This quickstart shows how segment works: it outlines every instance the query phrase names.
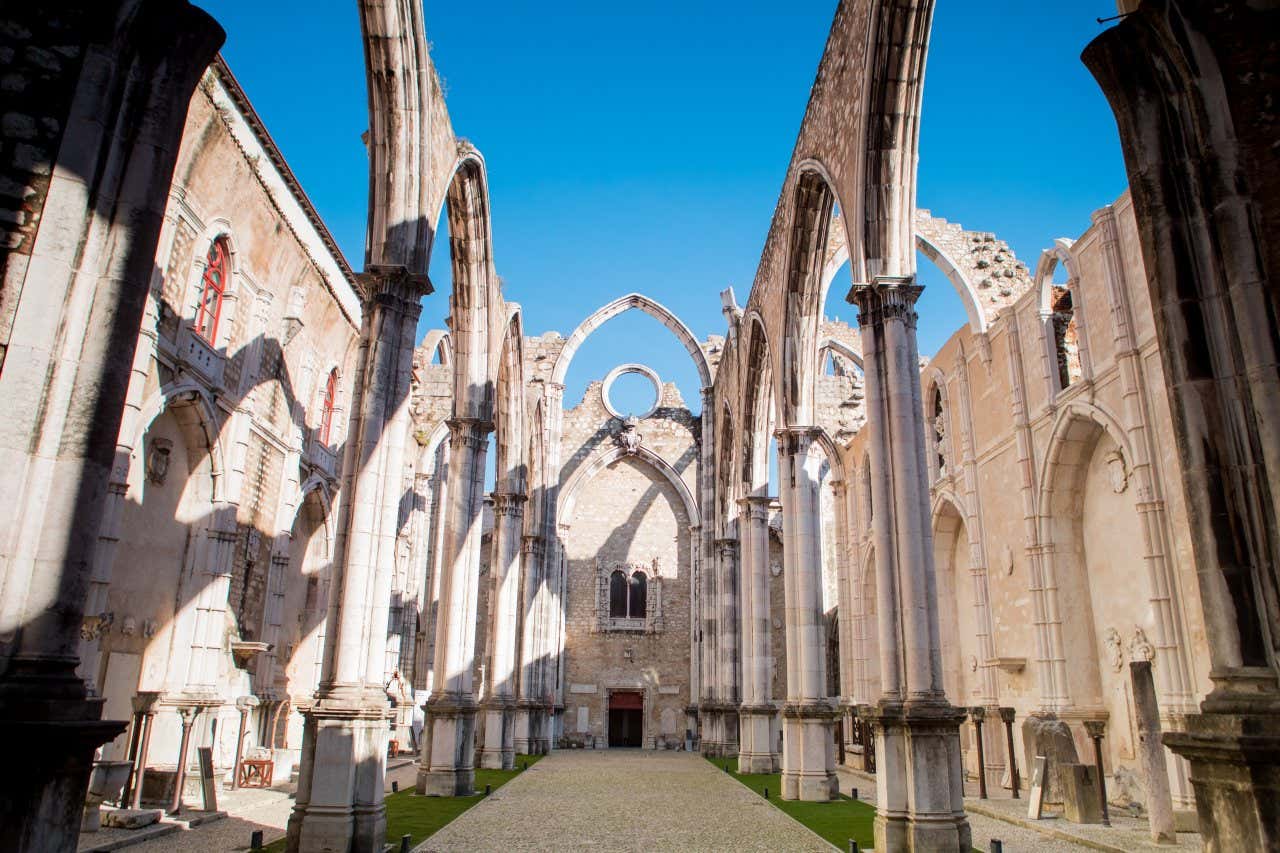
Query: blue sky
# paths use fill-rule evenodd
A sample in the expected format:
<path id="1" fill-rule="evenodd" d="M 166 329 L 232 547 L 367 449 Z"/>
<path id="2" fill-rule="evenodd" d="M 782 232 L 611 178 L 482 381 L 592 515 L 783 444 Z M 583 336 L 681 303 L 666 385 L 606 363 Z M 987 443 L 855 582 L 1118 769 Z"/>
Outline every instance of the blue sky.
<path id="1" fill-rule="evenodd" d="M 717 293 L 730 283 L 745 302 L 834 10 L 834 0 L 708 2 L 659 0 L 626 6 L 593 2 L 425 4 L 427 36 L 444 85 L 455 130 L 483 150 L 489 168 L 496 264 L 508 298 L 524 305 L 526 333 L 569 332 L 595 308 L 633 289 L 651 295 L 676 312 L 698 337 L 725 332 Z M 1055 237 L 1081 234 L 1093 210 L 1113 200 L 1126 186 L 1114 121 L 1102 95 L 1078 58 L 1081 50 L 1101 29 L 1094 18 L 1115 13 L 1110 0 L 1049 4 L 1010 0 L 938 0 L 929 60 L 922 131 L 918 203 L 940 216 L 1004 237 L 1029 266 Z M 367 126 L 362 54 L 355 0 L 195 0 L 228 30 L 225 57 L 354 267 L 363 265 L 368 161 L 359 137 Z M 566 404 L 577 403 L 586 384 L 621 362 L 642 361 L 679 386 L 687 402 L 698 409 L 698 379 L 681 345 L 656 322 L 633 311 L 611 322 L 584 344 L 570 372 Z M 964 321 L 963 309 L 944 278 L 922 263 L 921 352 L 931 354 Z M 424 304 L 424 327 L 442 325 L 448 290 L 441 286 Z M 643 408 L 645 389 L 639 379 L 614 396 L 620 408 Z M 856 312 L 840 300 L 848 287 L 833 287 L 828 312 L 852 322 Z M 447 252 L 433 258 L 433 280 L 448 282 Z"/>

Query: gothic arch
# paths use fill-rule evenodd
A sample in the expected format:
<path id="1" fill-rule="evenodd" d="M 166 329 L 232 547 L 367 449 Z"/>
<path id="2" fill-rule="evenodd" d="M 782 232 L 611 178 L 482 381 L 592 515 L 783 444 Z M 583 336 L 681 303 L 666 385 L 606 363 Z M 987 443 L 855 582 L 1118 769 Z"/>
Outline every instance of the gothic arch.
<path id="1" fill-rule="evenodd" d="M 799 165 L 790 203 L 791 226 L 789 234 L 783 294 L 783 341 L 781 354 L 781 424 L 787 426 L 808 425 L 816 415 L 815 400 L 818 369 L 818 338 L 822 315 L 822 278 L 836 197 L 826 169 L 817 161 L 807 160 Z"/>
<path id="2" fill-rule="evenodd" d="M 769 485 L 769 448 L 777 418 L 775 408 L 778 398 L 774 384 L 773 362 L 766 327 L 758 312 L 752 311 L 744 319 L 743 350 L 746 354 L 746 370 L 742 385 L 742 419 L 735 443 L 739 445 L 737 458 L 741 467 L 739 476 L 744 494 L 762 495 L 767 493 Z"/>
<path id="3" fill-rule="evenodd" d="M 211 501 L 216 504 L 225 500 L 225 453 L 221 440 L 217 408 L 201 385 L 191 380 L 180 379 L 163 387 L 139 409 L 138 426 L 130 446 L 130 467 L 138 461 L 138 453 L 145 453 L 144 440 L 154 420 L 167 410 L 173 411 L 191 450 L 204 450 L 209 460 L 211 483 Z"/>
<path id="4" fill-rule="evenodd" d="M 614 462 L 629 455 L 624 448 L 615 446 L 600 448 L 571 475 L 567 482 L 561 487 L 558 502 L 557 518 L 561 520 L 572 518 L 577 498 L 577 492 L 598 473 Z M 685 513 L 691 525 L 697 526 L 700 516 L 698 506 L 693 494 L 680 475 L 667 461 L 644 446 L 640 446 L 633 455 L 639 460 L 646 463 L 670 483 L 680 496 Z"/>
<path id="5" fill-rule="evenodd" d="M 630 293 L 601 307 L 583 321 L 567 339 L 554 365 L 550 382 L 563 385 L 569 366 L 582 343 L 603 324 L 626 311 L 634 309 L 648 314 L 669 329 L 685 347 L 694 362 L 703 388 L 709 388 L 712 383 L 712 374 L 706 357 L 693 334 L 685 324 L 661 303 L 639 293 Z"/>
<path id="6" fill-rule="evenodd" d="M 525 378 L 524 373 L 522 319 L 519 310 L 513 309 L 510 314 L 494 371 L 497 377 L 496 430 L 495 446 L 496 452 L 496 477 L 495 490 L 524 495 L 528 487 L 528 473 L 526 467 L 525 445 L 526 417 L 524 401 Z"/>
<path id="7" fill-rule="evenodd" d="M 432 354 L 433 358 L 437 353 L 440 357 L 440 365 L 445 366 L 453 365 L 453 348 L 451 335 L 447 330 L 433 329 L 427 333 L 423 340 L 421 348 Z"/>

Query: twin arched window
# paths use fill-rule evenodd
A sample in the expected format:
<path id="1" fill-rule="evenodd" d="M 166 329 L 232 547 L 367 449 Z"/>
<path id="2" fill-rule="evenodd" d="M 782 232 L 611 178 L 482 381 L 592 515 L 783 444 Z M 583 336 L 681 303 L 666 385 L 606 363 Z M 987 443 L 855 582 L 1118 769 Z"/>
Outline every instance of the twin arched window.
<path id="1" fill-rule="evenodd" d="M 332 424 L 335 410 L 338 378 L 338 371 L 336 367 L 328 374 L 322 406 L 321 419 L 319 427 L 319 441 L 327 447 L 330 443 L 332 432 Z"/>
<path id="2" fill-rule="evenodd" d="M 609 613 L 611 618 L 623 618 L 642 619 L 646 617 L 647 609 L 647 579 L 643 572 L 637 571 L 629 577 L 621 570 L 616 570 L 610 575 L 609 592 Z"/>
<path id="3" fill-rule="evenodd" d="M 206 266 L 202 279 L 194 327 L 195 331 L 208 342 L 216 345 L 218 328 L 229 272 L 229 252 L 226 237 L 219 237 L 212 243 L 208 252 Z"/>

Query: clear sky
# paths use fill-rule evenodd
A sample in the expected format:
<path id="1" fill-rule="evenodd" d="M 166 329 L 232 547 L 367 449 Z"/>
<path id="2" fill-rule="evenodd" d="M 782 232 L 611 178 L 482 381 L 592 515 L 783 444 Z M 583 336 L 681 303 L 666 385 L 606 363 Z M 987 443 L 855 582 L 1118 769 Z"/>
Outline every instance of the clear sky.
<path id="1" fill-rule="evenodd" d="M 485 155 L 490 178 L 495 258 L 508 298 L 524 305 L 526 333 L 569 332 L 595 308 L 627 292 L 642 291 L 673 309 L 699 338 L 725 332 L 718 292 L 730 283 L 745 303 L 836 4 L 834 0 L 684 0 L 623 4 L 515 0 L 445 4 L 425 3 L 427 34 L 457 134 L 471 140 Z M 938 0 L 928 65 L 917 203 L 970 229 L 995 231 L 1030 267 L 1056 236 L 1074 237 L 1089 227 L 1089 213 L 1121 194 L 1125 179 L 1114 120 L 1078 54 L 1101 29 L 1094 18 L 1115 14 L 1111 0 L 1041 3 L 1022 0 Z M 354 268 L 362 267 L 367 197 L 367 159 L 360 138 L 368 123 L 358 19 L 355 0 L 195 0 L 227 29 L 226 58 Z M 698 380 L 684 349 L 657 323 L 633 311 L 607 324 L 581 348 L 570 373 L 565 404 L 576 404 L 587 382 L 622 362 L 646 362 L 698 409 Z M 921 352 L 931 355 L 966 319 L 948 282 L 922 262 Z M 443 285 L 424 303 L 424 328 L 443 325 L 448 293 Z M 828 311 L 852 323 L 856 312 L 841 301 L 847 287 L 833 286 Z M 614 396 L 622 408 L 643 408 L 643 380 Z M 448 283 L 447 252 L 437 250 L 432 272 L 437 284 Z"/>

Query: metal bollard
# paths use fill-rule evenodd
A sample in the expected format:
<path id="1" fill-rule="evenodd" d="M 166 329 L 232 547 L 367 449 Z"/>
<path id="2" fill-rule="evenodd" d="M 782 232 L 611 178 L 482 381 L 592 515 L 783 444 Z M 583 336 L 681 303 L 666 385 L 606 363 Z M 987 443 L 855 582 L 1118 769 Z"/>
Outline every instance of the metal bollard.
<path id="1" fill-rule="evenodd" d="M 399 849 L 400 853 L 410 853 L 412 842 L 412 838 L 410 834 L 402 835 Z"/>
<path id="2" fill-rule="evenodd" d="M 263 846 L 263 840 L 264 834 L 262 830 L 255 830 L 251 833 L 250 850 L 261 850 Z"/>
<path id="3" fill-rule="evenodd" d="M 851 790 L 851 799 L 855 800 L 855 801 L 859 799 L 858 788 L 854 786 Z"/>
<path id="4" fill-rule="evenodd" d="M 485 796 L 487 796 L 491 794 L 491 785 L 486 783 L 484 792 Z"/>
<path id="5" fill-rule="evenodd" d="M 992 838 L 990 841 L 989 853 L 1003 853 L 1003 842 L 999 839 Z"/>
<path id="6" fill-rule="evenodd" d="M 398 781 L 393 780 L 391 783 L 391 788 L 393 793 L 397 793 L 399 789 L 398 788 Z"/>
<path id="7" fill-rule="evenodd" d="M 767 801 L 769 798 L 769 790 L 766 786 L 764 789 L 764 797 Z"/>
<path id="8" fill-rule="evenodd" d="M 859 846 L 857 841 L 853 839 L 849 839 L 848 845 L 849 849 L 849 853 L 859 853 Z"/>

